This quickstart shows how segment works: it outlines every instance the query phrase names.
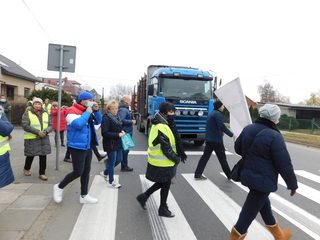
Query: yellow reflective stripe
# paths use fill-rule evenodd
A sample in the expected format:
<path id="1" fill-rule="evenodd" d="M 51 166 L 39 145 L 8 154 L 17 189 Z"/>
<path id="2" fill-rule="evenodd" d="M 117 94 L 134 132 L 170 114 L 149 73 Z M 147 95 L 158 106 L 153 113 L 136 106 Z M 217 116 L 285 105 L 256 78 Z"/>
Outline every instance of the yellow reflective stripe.
<path id="1" fill-rule="evenodd" d="M 155 159 L 162 160 L 169 160 L 167 157 L 163 156 L 157 156 L 149 153 L 148 156 Z"/>
<path id="2" fill-rule="evenodd" d="M 0 136 L 0 155 L 2 155 L 9 151 L 10 151 L 10 146 L 8 140 L 7 142 L 8 138 L 9 137 L 4 137 Z"/>
<path id="3" fill-rule="evenodd" d="M 2 141 L 4 142 L 0 142 L 0 148 L 7 144 L 9 144 L 9 142 L 7 141 Z"/>

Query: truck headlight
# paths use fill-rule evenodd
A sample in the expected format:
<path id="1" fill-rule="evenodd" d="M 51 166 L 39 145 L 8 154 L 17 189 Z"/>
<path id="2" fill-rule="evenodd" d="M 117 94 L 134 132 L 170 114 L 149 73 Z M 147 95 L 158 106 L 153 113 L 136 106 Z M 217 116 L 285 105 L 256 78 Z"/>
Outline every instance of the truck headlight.
<path id="1" fill-rule="evenodd" d="M 198 116 L 203 116 L 204 114 L 205 113 L 201 110 L 199 111 L 198 112 Z"/>
<path id="2" fill-rule="evenodd" d="M 190 115 L 195 115 L 195 110 L 191 110 L 190 113 Z"/>
<path id="3" fill-rule="evenodd" d="M 179 116 L 181 114 L 180 110 L 176 110 L 175 113 L 176 116 Z"/>
<path id="4" fill-rule="evenodd" d="M 188 115 L 188 110 L 183 110 L 183 115 Z"/>

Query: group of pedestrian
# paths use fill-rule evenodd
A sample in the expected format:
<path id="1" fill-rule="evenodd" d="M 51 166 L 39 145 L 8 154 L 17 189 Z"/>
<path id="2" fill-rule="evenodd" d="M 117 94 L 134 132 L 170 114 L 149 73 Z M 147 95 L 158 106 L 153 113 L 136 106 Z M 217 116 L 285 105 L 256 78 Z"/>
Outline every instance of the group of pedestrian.
<path id="1" fill-rule="evenodd" d="M 277 105 L 266 104 L 259 109 L 259 116 L 255 122 L 246 126 L 237 138 L 224 124 L 222 113 L 224 109 L 223 103 L 218 99 L 214 104 L 214 109 L 208 116 L 206 128 L 206 143 L 203 154 L 199 160 L 194 175 L 196 181 L 206 181 L 207 179 L 203 173 L 207 163 L 214 151 L 226 176 L 230 180 L 230 168 L 227 162 L 223 140 L 224 133 L 235 139 L 235 151 L 245 160 L 240 176 L 241 183 L 249 188 L 249 192 L 241 210 L 238 220 L 231 230 L 230 240 L 241 240 L 245 238 L 249 227 L 259 212 L 268 229 L 276 240 L 286 240 L 291 238 L 292 234 L 290 229 L 282 229 L 273 215 L 269 198 L 269 194 L 276 191 L 279 173 L 286 183 L 292 197 L 298 187 L 292 163 L 283 138 L 277 127 L 281 113 L 280 109 Z M 67 129 L 67 148 L 72 160 L 73 170 L 53 187 L 53 197 L 55 202 L 60 203 L 63 199 L 63 189 L 72 181 L 80 177 L 81 184 L 80 203 L 97 203 L 98 199 L 88 194 L 88 186 L 91 166 L 92 152 L 98 146 L 97 129 L 101 128 L 103 150 L 107 152 L 108 158 L 105 162 L 105 169 L 99 173 L 106 179 L 108 186 L 117 189 L 121 187 L 120 183 L 116 182 L 114 176 L 114 168 L 121 163 L 121 171 L 128 172 L 133 170 L 128 164 L 128 152 L 122 149 L 121 138 L 126 134 L 132 135 L 132 129 L 135 122 L 129 109 L 130 97 L 124 96 L 120 103 L 112 99 L 107 103 L 104 116 L 100 113 L 99 105 L 94 102 L 94 97 L 89 92 L 83 92 L 77 97 L 77 102 L 67 109 L 63 107 L 60 113 L 65 120 L 60 129 L 60 136 Z M 171 102 L 164 102 L 159 105 L 159 110 L 152 119 L 151 128 L 148 139 L 148 157 L 146 173 L 146 178 L 155 183 L 136 198 L 142 208 L 146 210 L 146 202 L 153 193 L 160 189 L 160 205 L 158 211 L 159 216 L 168 217 L 174 217 L 174 213 L 169 210 L 167 200 L 171 184 L 176 175 L 177 167 L 180 162 L 186 163 L 187 156 L 185 152 L 174 121 L 175 107 Z M 51 148 L 48 134 L 57 128 L 52 127 L 52 117 L 57 115 L 57 103 L 53 102 L 51 107 L 43 107 L 42 99 L 34 98 L 31 105 L 23 115 L 22 124 L 24 130 L 25 148 L 26 159 L 24 169 L 24 175 L 31 176 L 30 170 L 32 162 L 35 156 L 39 156 L 39 179 L 48 180 L 45 174 L 46 166 L 46 156 L 51 153 Z M 13 127 L 6 117 L 4 108 L 0 105 L 0 188 L 14 181 L 9 159 L 10 142 Z M 60 145 L 64 145 L 63 137 Z"/>

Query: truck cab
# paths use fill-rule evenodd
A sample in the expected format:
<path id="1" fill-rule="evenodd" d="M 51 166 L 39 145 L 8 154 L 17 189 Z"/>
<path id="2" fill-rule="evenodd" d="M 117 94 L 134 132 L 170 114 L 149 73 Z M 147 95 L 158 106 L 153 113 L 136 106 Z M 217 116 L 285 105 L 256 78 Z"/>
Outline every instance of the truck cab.
<path id="1" fill-rule="evenodd" d="M 214 74 L 207 71 L 203 71 L 195 68 L 184 67 L 166 66 L 152 65 L 148 67 L 147 75 L 144 76 L 146 81 L 145 86 L 146 91 L 145 98 L 145 112 L 142 114 L 138 114 L 138 130 L 143 131 L 143 129 L 147 135 L 149 129 L 151 126 L 151 119 L 158 110 L 160 103 L 166 101 L 173 103 L 176 109 L 175 118 L 176 126 L 181 138 L 184 140 L 194 141 L 194 144 L 199 145 L 203 145 L 205 138 L 207 116 L 213 109 L 213 80 L 215 76 Z M 138 103 L 139 101 L 139 85 L 138 87 Z M 140 79 L 140 85 L 142 84 Z"/>

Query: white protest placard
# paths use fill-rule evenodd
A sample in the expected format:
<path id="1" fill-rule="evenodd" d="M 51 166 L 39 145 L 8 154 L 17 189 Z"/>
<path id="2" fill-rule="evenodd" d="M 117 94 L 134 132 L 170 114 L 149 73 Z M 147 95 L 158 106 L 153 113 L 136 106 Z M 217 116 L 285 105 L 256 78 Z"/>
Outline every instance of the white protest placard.
<path id="1" fill-rule="evenodd" d="M 230 82 L 216 90 L 215 93 L 216 95 L 221 101 L 228 110 L 230 114 L 230 127 L 237 138 L 239 136 L 244 127 L 252 123 L 252 122 L 247 104 L 241 85 L 239 77 Z"/>

